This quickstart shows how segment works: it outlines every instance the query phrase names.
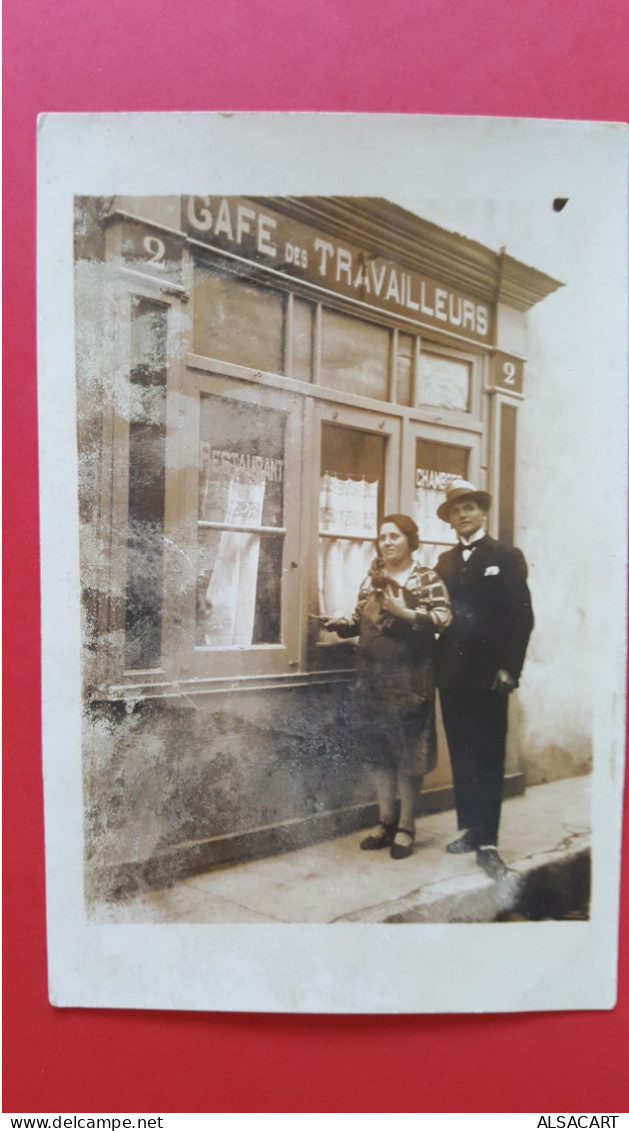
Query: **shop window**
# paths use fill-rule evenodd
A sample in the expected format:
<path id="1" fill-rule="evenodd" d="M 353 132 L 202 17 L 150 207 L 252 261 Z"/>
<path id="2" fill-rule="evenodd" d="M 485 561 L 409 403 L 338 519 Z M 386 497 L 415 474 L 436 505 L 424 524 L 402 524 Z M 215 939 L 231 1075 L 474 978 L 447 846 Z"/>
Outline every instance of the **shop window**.
<path id="1" fill-rule="evenodd" d="M 419 371 L 419 389 L 418 400 L 421 405 L 439 407 L 452 410 L 467 411 L 469 406 L 470 390 L 471 366 L 469 362 L 422 352 L 420 356 Z"/>
<path id="2" fill-rule="evenodd" d="M 433 566 L 439 553 L 456 542 L 456 535 L 450 526 L 439 518 L 436 513 L 438 506 L 445 500 L 447 486 L 454 478 L 467 478 L 468 452 L 467 448 L 421 440 L 416 441 L 416 468 L 414 506 L 414 518 L 419 528 L 420 546 L 419 556 L 424 565 Z"/>
<path id="3" fill-rule="evenodd" d="M 167 346 L 167 307 L 139 298 L 133 305 L 131 319 L 131 365 L 129 383 L 130 394 L 127 565 L 125 614 L 125 667 L 129 670 L 158 668 L 161 660 L 165 476 L 165 421 Z"/>
<path id="4" fill-rule="evenodd" d="M 375 554 L 379 519 L 382 515 L 386 439 L 381 436 L 339 425 L 323 424 L 322 429 L 319 514 L 318 581 L 320 615 L 351 614 L 355 607 L 359 587 L 367 572 Z M 338 640 L 336 635 L 322 631 L 322 642 Z"/>
<path id="5" fill-rule="evenodd" d="M 284 473 L 286 412 L 211 394 L 200 395 L 200 466 L 198 512 L 199 558 L 197 592 L 196 646 L 203 648 L 243 648 L 280 643 L 282 635 L 281 616 L 281 590 L 284 537 Z"/>
<path id="6" fill-rule="evenodd" d="M 380 400 L 388 400 L 390 352 L 390 330 L 366 321 L 325 309 L 322 313 L 322 329 L 320 383 L 330 387 Z"/>
<path id="7" fill-rule="evenodd" d="M 413 406 L 413 376 L 415 353 L 415 338 L 410 335 L 399 333 L 397 338 L 396 361 L 396 389 L 395 400 L 398 405 Z"/>
<path id="8" fill-rule="evenodd" d="M 313 366 L 315 311 L 314 304 L 294 296 L 292 314 L 292 350 L 291 371 L 289 376 L 309 382 L 312 378 Z"/>
<path id="9" fill-rule="evenodd" d="M 286 296 L 282 293 L 196 264 L 194 284 L 194 314 L 193 347 L 195 353 L 259 370 L 283 373 L 283 344 Z"/>

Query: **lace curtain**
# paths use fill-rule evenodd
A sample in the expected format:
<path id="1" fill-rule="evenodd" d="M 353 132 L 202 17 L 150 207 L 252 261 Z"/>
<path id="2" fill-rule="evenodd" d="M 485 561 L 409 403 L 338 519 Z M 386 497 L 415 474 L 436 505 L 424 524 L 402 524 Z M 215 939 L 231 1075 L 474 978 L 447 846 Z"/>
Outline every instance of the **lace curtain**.
<path id="1" fill-rule="evenodd" d="M 415 556 L 425 566 L 434 567 L 438 554 L 448 546 L 456 543 L 456 536 L 449 524 L 445 522 L 437 516 L 436 510 L 446 499 L 446 490 L 449 482 L 457 478 L 456 473 L 436 472 L 419 468 L 417 474 L 419 481 L 415 489 L 413 517 L 419 528 L 420 546 Z"/>
<path id="2" fill-rule="evenodd" d="M 321 478 L 319 516 L 319 552 L 318 567 L 319 609 L 321 615 L 350 614 L 354 609 L 360 584 L 366 574 L 375 554 L 378 518 L 378 483 L 338 476 L 326 472 Z"/>
<path id="3" fill-rule="evenodd" d="M 210 578 L 204 593 L 204 642 L 206 646 L 221 647 L 248 647 L 252 644 L 256 604 L 257 581 L 260 552 L 260 534 L 235 531 L 209 531 L 205 530 L 206 567 L 203 575 Z M 264 478 L 259 481 L 232 476 L 216 486 L 211 508 L 213 520 L 231 524 L 261 526 L 266 484 Z"/>

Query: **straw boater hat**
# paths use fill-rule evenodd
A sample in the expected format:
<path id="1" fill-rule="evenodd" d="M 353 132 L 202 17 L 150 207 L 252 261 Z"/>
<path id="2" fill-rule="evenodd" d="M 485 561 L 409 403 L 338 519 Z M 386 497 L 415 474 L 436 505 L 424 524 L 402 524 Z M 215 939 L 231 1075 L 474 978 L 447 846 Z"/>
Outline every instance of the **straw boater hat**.
<path id="1" fill-rule="evenodd" d="M 485 512 L 489 510 L 493 498 L 488 492 L 475 488 L 473 484 L 462 479 L 454 479 L 449 484 L 446 490 L 446 499 L 437 509 L 438 517 L 448 523 L 450 509 L 453 504 L 464 499 L 470 499 L 476 502 L 480 509 Z"/>

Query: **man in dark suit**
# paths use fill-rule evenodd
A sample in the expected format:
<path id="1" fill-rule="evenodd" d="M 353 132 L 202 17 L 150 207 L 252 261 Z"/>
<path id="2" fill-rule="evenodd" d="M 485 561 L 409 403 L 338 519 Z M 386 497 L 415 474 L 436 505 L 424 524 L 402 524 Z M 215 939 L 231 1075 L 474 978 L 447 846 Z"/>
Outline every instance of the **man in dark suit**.
<path id="1" fill-rule="evenodd" d="M 497 849 L 506 745 L 509 694 L 518 684 L 533 623 L 526 563 L 520 550 L 503 545 L 486 534 L 485 525 L 492 496 L 461 479 L 450 482 L 445 501 L 437 510 L 439 517 L 450 523 L 459 537 L 458 545 L 440 556 L 436 569 L 449 591 L 452 608 L 452 623 L 439 639 L 437 659 L 437 681 L 453 773 L 459 837 L 446 847 L 451 854 L 475 851 L 478 863 L 492 878 L 500 878 L 507 870 Z"/>

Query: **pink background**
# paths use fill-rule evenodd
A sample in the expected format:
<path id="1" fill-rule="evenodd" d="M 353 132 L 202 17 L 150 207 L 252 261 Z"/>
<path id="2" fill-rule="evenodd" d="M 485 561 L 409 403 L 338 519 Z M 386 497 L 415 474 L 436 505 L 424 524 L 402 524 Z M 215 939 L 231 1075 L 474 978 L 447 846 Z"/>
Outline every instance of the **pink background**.
<path id="1" fill-rule="evenodd" d="M 35 299 L 35 116 L 43 111 L 268 109 L 411 112 L 621 120 L 629 118 L 629 5 L 623 0 L 533 0 L 509 4 L 507 0 L 311 0 L 170 0 L 7 0 L 5 7 L 5 548 L 5 1027 L 5 1112 L 413 1112 L 628 1111 L 629 981 L 627 874 L 629 837 L 625 839 L 619 1006 L 612 1012 L 507 1016 L 347 1018 L 55 1010 L 46 1001 L 42 794 L 40 759 Z"/>

